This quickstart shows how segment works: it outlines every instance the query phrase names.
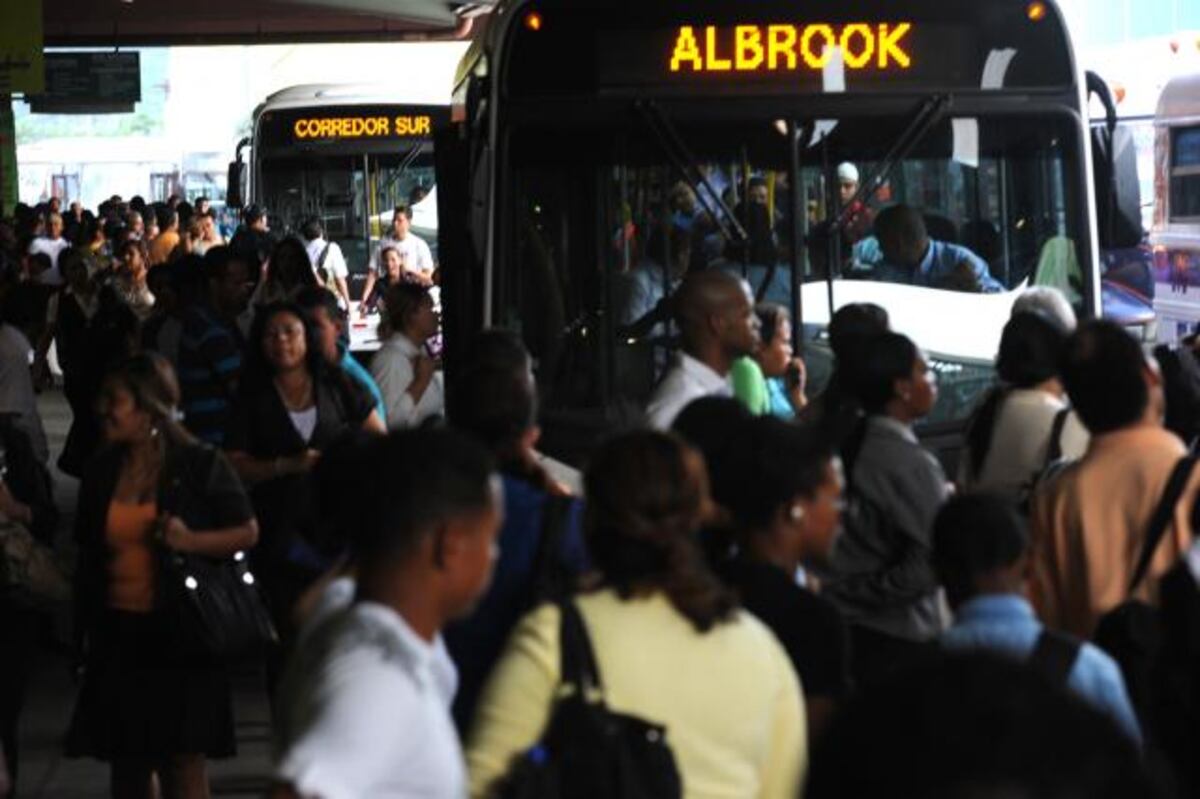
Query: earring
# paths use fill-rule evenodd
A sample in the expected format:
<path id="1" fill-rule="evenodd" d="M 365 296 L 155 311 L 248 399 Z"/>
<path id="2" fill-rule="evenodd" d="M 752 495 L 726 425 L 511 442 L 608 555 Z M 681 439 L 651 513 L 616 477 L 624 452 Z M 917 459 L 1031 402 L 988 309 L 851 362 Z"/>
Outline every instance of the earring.
<path id="1" fill-rule="evenodd" d="M 157 438 L 160 433 L 159 429 L 157 425 L 150 427 L 150 434 L 151 438 Z"/>
<path id="2" fill-rule="evenodd" d="M 790 509 L 789 515 L 792 521 L 799 522 L 804 518 L 804 510 L 802 506 L 797 505 L 793 505 Z"/>

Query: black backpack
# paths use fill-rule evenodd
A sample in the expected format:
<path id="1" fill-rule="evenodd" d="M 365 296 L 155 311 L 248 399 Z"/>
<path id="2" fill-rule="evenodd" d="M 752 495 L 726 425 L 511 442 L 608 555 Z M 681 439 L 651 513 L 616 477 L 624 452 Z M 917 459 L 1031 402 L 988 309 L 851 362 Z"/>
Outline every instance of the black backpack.
<path id="1" fill-rule="evenodd" d="M 681 780 L 663 726 L 610 710 L 603 700 L 601 681 L 586 627 L 573 600 L 560 602 L 561 619 L 560 623 L 562 683 L 572 689 L 558 700 L 539 743 L 516 758 L 497 795 L 502 799 L 673 799 L 682 796 Z"/>
<path id="2" fill-rule="evenodd" d="M 1197 461 L 1197 456 L 1186 456 L 1178 462 L 1169 479 L 1160 502 L 1151 518 L 1128 590 L 1130 598 L 1101 617 L 1094 636 L 1095 643 L 1111 655 L 1121 668 L 1131 700 L 1144 724 L 1153 706 L 1156 679 L 1154 674 L 1163 644 L 1163 627 L 1158 609 L 1132 596 L 1146 576 L 1156 550 L 1172 520 L 1175 509 Z"/>

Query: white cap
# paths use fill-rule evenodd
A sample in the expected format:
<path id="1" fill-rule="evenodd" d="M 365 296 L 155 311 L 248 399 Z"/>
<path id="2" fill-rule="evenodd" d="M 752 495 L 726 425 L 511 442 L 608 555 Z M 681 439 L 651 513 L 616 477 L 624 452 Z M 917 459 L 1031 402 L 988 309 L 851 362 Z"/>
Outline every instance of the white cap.
<path id="1" fill-rule="evenodd" d="M 859 183 L 859 172 L 855 165 L 849 162 L 842 162 L 837 168 L 837 175 L 840 181 L 846 182 Z"/>

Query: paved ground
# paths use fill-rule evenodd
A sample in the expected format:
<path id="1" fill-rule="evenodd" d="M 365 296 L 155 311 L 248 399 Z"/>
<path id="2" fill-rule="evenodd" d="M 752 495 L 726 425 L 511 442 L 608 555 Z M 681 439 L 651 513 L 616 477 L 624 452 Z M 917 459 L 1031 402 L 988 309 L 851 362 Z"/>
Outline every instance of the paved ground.
<path id="1" fill-rule="evenodd" d="M 23 799 L 95 799 L 108 796 L 106 764 L 85 760 L 66 760 L 61 757 L 61 744 L 71 715 L 76 690 L 68 661 L 63 655 L 47 651 L 38 653 L 31 678 L 21 725 L 21 765 L 17 795 Z M 254 673 L 238 674 L 235 707 L 240 755 L 237 759 L 213 764 L 210 770 L 213 795 L 219 797 L 261 797 L 266 789 L 269 763 L 269 715 L 261 678 Z M 41 396 L 39 404 L 51 446 L 53 462 L 62 446 L 70 421 L 69 409 L 59 391 L 49 391 Z M 60 532 L 60 542 L 68 541 L 77 490 L 77 481 L 55 471 L 56 497 L 65 517 Z"/>

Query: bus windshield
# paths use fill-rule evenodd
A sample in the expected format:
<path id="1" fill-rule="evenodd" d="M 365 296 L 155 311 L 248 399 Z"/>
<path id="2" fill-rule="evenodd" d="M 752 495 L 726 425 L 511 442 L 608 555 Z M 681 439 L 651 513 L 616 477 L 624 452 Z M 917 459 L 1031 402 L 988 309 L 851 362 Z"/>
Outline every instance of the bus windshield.
<path id="1" fill-rule="evenodd" d="M 291 156 L 265 157 L 261 163 L 261 193 L 257 199 L 267 207 L 271 228 L 282 231 L 297 231 L 305 219 L 314 216 L 321 218 L 327 238 L 338 243 L 346 258 L 350 271 L 355 274 L 365 272 L 373 244 L 390 228 L 393 208 L 429 194 L 434 184 L 433 156 L 427 145 L 423 151 L 413 152 L 411 147 L 386 155 L 347 154 L 311 154 Z M 421 236 L 435 241 L 436 231 L 421 230 Z"/>
<path id="2" fill-rule="evenodd" d="M 1089 242 L 1075 240 L 1086 209 L 1069 175 L 1079 168 L 1077 134 L 1069 115 L 996 115 L 962 118 L 947 113 L 898 150 L 913 115 L 845 117 L 833 119 L 712 118 L 682 105 L 668 112 L 670 135 L 630 120 L 565 130 L 561 122 L 515 125 L 510 141 L 511 173 L 501 187 L 510 193 L 501 256 L 521 269 L 501 271 L 496 291 L 498 323 L 520 329 L 539 363 L 548 409 L 645 400 L 667 366 L 673 331 L 663 301 L 689 270 L 720 268 L 745 277 L 759 299 L 797 309 L 810 373 L 810 393 L 819 389 L 830 368 L 823 332 L 833 312 L 848 302 L 872 302 L 887 308 L 894 328 L 905 332 L 929 353 L 944 382 L 932 422 L 964 419 L 993 378 L 990 364 L 1019 289 L 1032 285 L 1054 285 L 1081 305 Z"/>

